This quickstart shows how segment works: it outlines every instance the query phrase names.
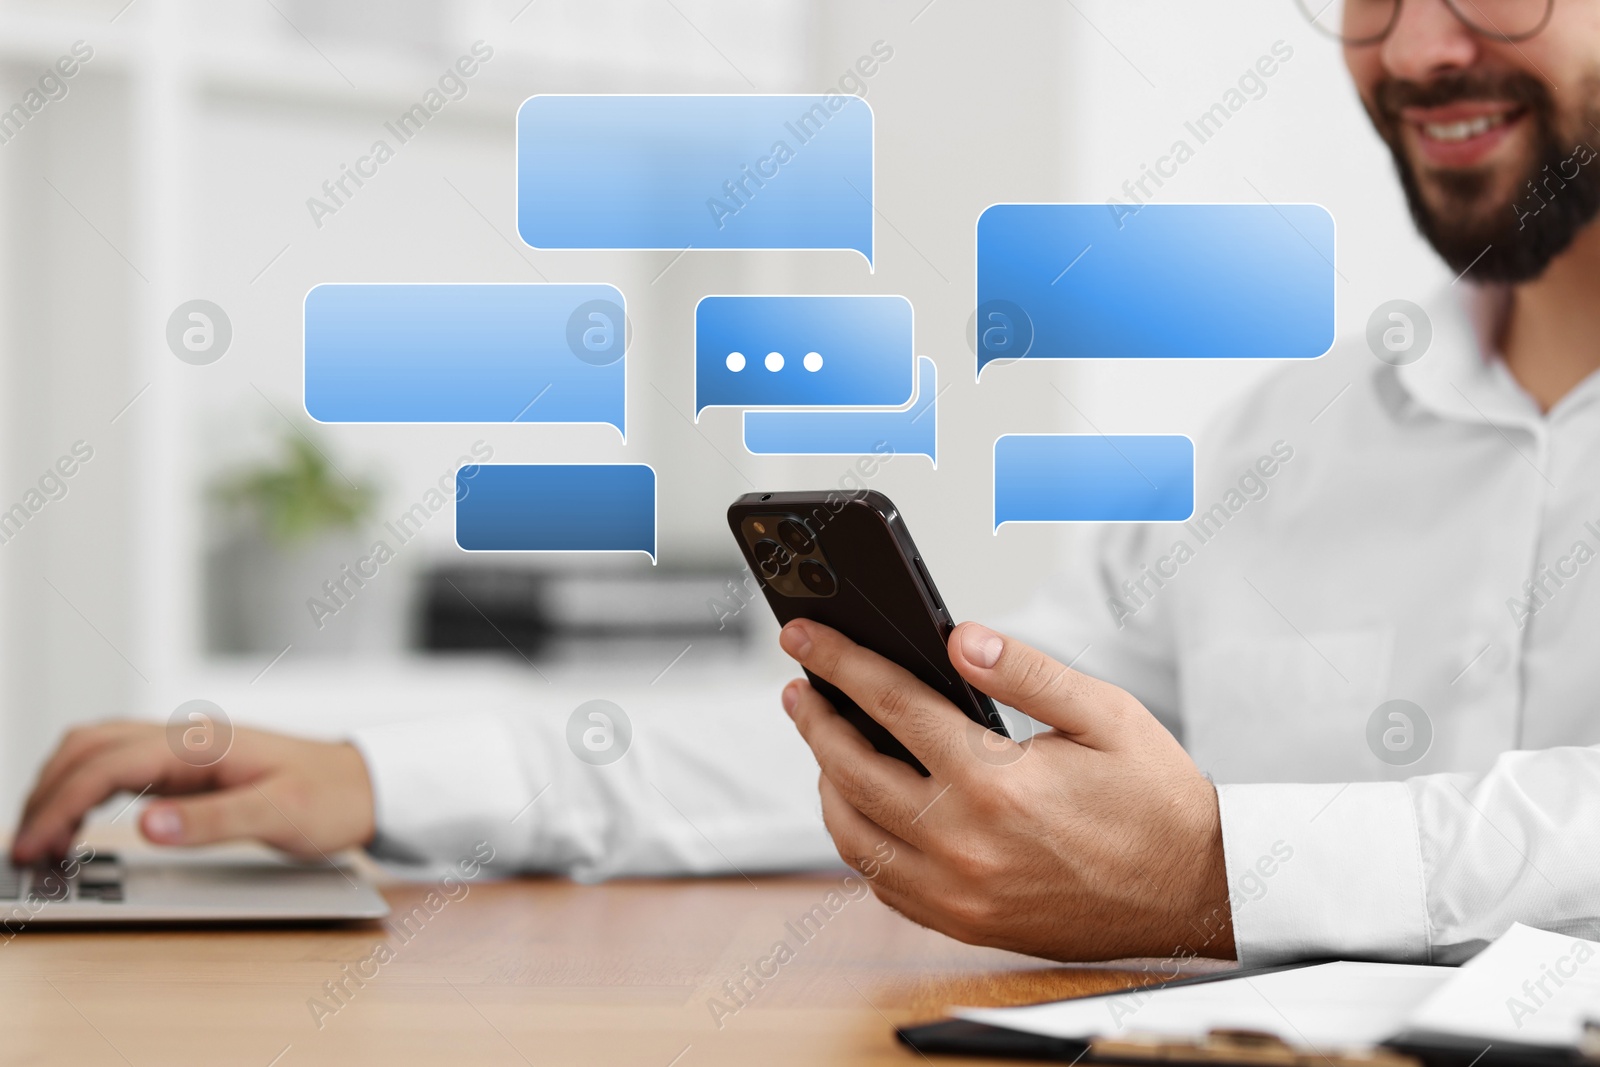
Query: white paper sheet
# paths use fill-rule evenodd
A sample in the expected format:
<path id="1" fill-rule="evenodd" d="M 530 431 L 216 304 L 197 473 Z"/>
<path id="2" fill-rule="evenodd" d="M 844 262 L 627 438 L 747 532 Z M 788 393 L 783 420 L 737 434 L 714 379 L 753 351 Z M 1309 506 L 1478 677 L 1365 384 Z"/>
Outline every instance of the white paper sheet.
<path id="1" fill-rule="evenodd" d="M 1291 1044 L 1320 1049 L 1368 1047 L 1400 1031 L 1414 1009 L 1457 973 L 1453 968 L 1352 962 L 1337 962 L 1249 977 L 1009 1009 L 956 1009 L 951 1013 L 961 1018 L 1015 1030 L 1062 1038 L 1143 1034 L 1180 1039 L 1199 1039 L 1215 1027 L 1272 1031 Z"/>
<path id="2" fill-rule="evenodd" d="M 1600 944 L 1517 924 L 1459 970 L 1450 982 L 1419 1006 L 1409 1020 L 1416 1029 L 1502 1042 L 1571 1047 L 1578 1043 L 1585 1018 L 1600 1018 Z"/>

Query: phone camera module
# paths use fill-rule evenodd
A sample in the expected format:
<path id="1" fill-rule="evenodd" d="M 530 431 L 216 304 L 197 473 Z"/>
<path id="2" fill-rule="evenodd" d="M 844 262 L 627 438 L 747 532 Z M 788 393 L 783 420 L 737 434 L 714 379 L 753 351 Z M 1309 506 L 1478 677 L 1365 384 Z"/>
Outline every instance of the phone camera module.
<path id="1" fill-rule="evenodd" d="M 822 563 L 814 559 L 801 560 L 798 570 L 798 576 L 806 588 L 815 595 L 822 597 L 833 596 L 837 591 L 837 582 L 832 572 Z"/>
<path id="2" fill-rule="evenodd" d="M 796 555 L 805 555 L 816 548 L 816 540 L 802 522 L 796 518 L 786 518 L 785 522 L 778 523 L 778 540 L 784 542 L 784 546 Z"/>
<path id="3" fill-rule="evenodd" d="M 763 579 L 769 580 L 777 578 L 788 572 L 793 558 L 790 552 L 781 545 L 769 539 L 763 539 L 754 544 L 753 551 L 758 571 Z"/>
<path id="4" fill-rule="evenodd" d="M 805 525 L 795 519 L 785 519 L 778 526 L 778 535 L 784 546 L 797 555 L 807 555 L 815 549 L 815 541 Z"/>

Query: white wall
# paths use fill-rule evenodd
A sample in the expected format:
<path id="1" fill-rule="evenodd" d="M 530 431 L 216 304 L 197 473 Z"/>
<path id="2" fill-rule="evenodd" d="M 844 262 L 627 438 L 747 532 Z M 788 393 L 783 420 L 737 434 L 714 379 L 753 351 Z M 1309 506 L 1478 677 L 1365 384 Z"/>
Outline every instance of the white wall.
<path id="1" fill-rule="evenodd" d="M 56 731 L 70 708 L 81 716 L 126 713 L 131 693 L 146 686 L 152 667 L 136 658 L 138 557 L 136 536 L 147 453 L 133 418 L 113 419 L 140 387 L 128 330 L 145 283 L 117 250 L 132 258 L 134 231 L 126 172 L 93 161 L 131 157 L 130 132 L 124 120 L 128 81 L 109 59 L 105 67 L 74 81 L 70 94 L 0 149 L 5 195 L 0 215 L 6 281 L 0 327 L 4 348 L 4 413 L 0 417 L 0 498 L 9 509 L 80 439 L 94 454 L 68 482 L 66 496 L 49 503 L 0 549 L 0 647 L 3 657 L 6 792 L 14 792 L 30 758 Z M 11 58 L 0 81 L 0 98 L 13 103 L 46 65 L 45 56 Z"/>

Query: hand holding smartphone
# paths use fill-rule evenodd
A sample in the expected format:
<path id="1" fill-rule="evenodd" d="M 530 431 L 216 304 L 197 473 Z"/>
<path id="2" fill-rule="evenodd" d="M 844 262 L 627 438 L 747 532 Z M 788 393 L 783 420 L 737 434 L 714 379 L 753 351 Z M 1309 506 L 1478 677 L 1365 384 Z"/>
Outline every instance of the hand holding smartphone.
<path id="1" fill-rule="evenodd" d="M 796 618 L 810 619 L 833 628 L 861 646 L 892 661 L 950 700 L 975 722 L 1006 736 L 1004 724 L 990 699 L 967 683 L 951 664 L 946 644 L 954 625 L 893 502 L 877 491 L 854 493 L 836 491 L 752 493 L 741 497 L 728 508 L 729 525 L 781 626 Z M 882 753 L 904 760 L 926 776 L 927 771 L 899 740 L 837 688 L 807 671 L 811 684 Z"/>

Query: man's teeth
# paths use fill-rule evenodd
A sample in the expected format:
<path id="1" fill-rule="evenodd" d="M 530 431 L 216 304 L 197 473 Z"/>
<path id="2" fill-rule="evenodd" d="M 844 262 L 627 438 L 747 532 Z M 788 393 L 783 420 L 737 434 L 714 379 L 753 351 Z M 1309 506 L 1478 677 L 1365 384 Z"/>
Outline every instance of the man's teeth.
<path id="1" fill-rule="evenodd" d="M 1423 128 L 1429 138 L 1440 141 L 1457 142 L 1481 135 L 1496 127 L 1503 125 L 1507 120 L 1507 114 L 1484 115 L 1470 120 L 1464 120 L 1451 123 L 1424 123 Z"/>

